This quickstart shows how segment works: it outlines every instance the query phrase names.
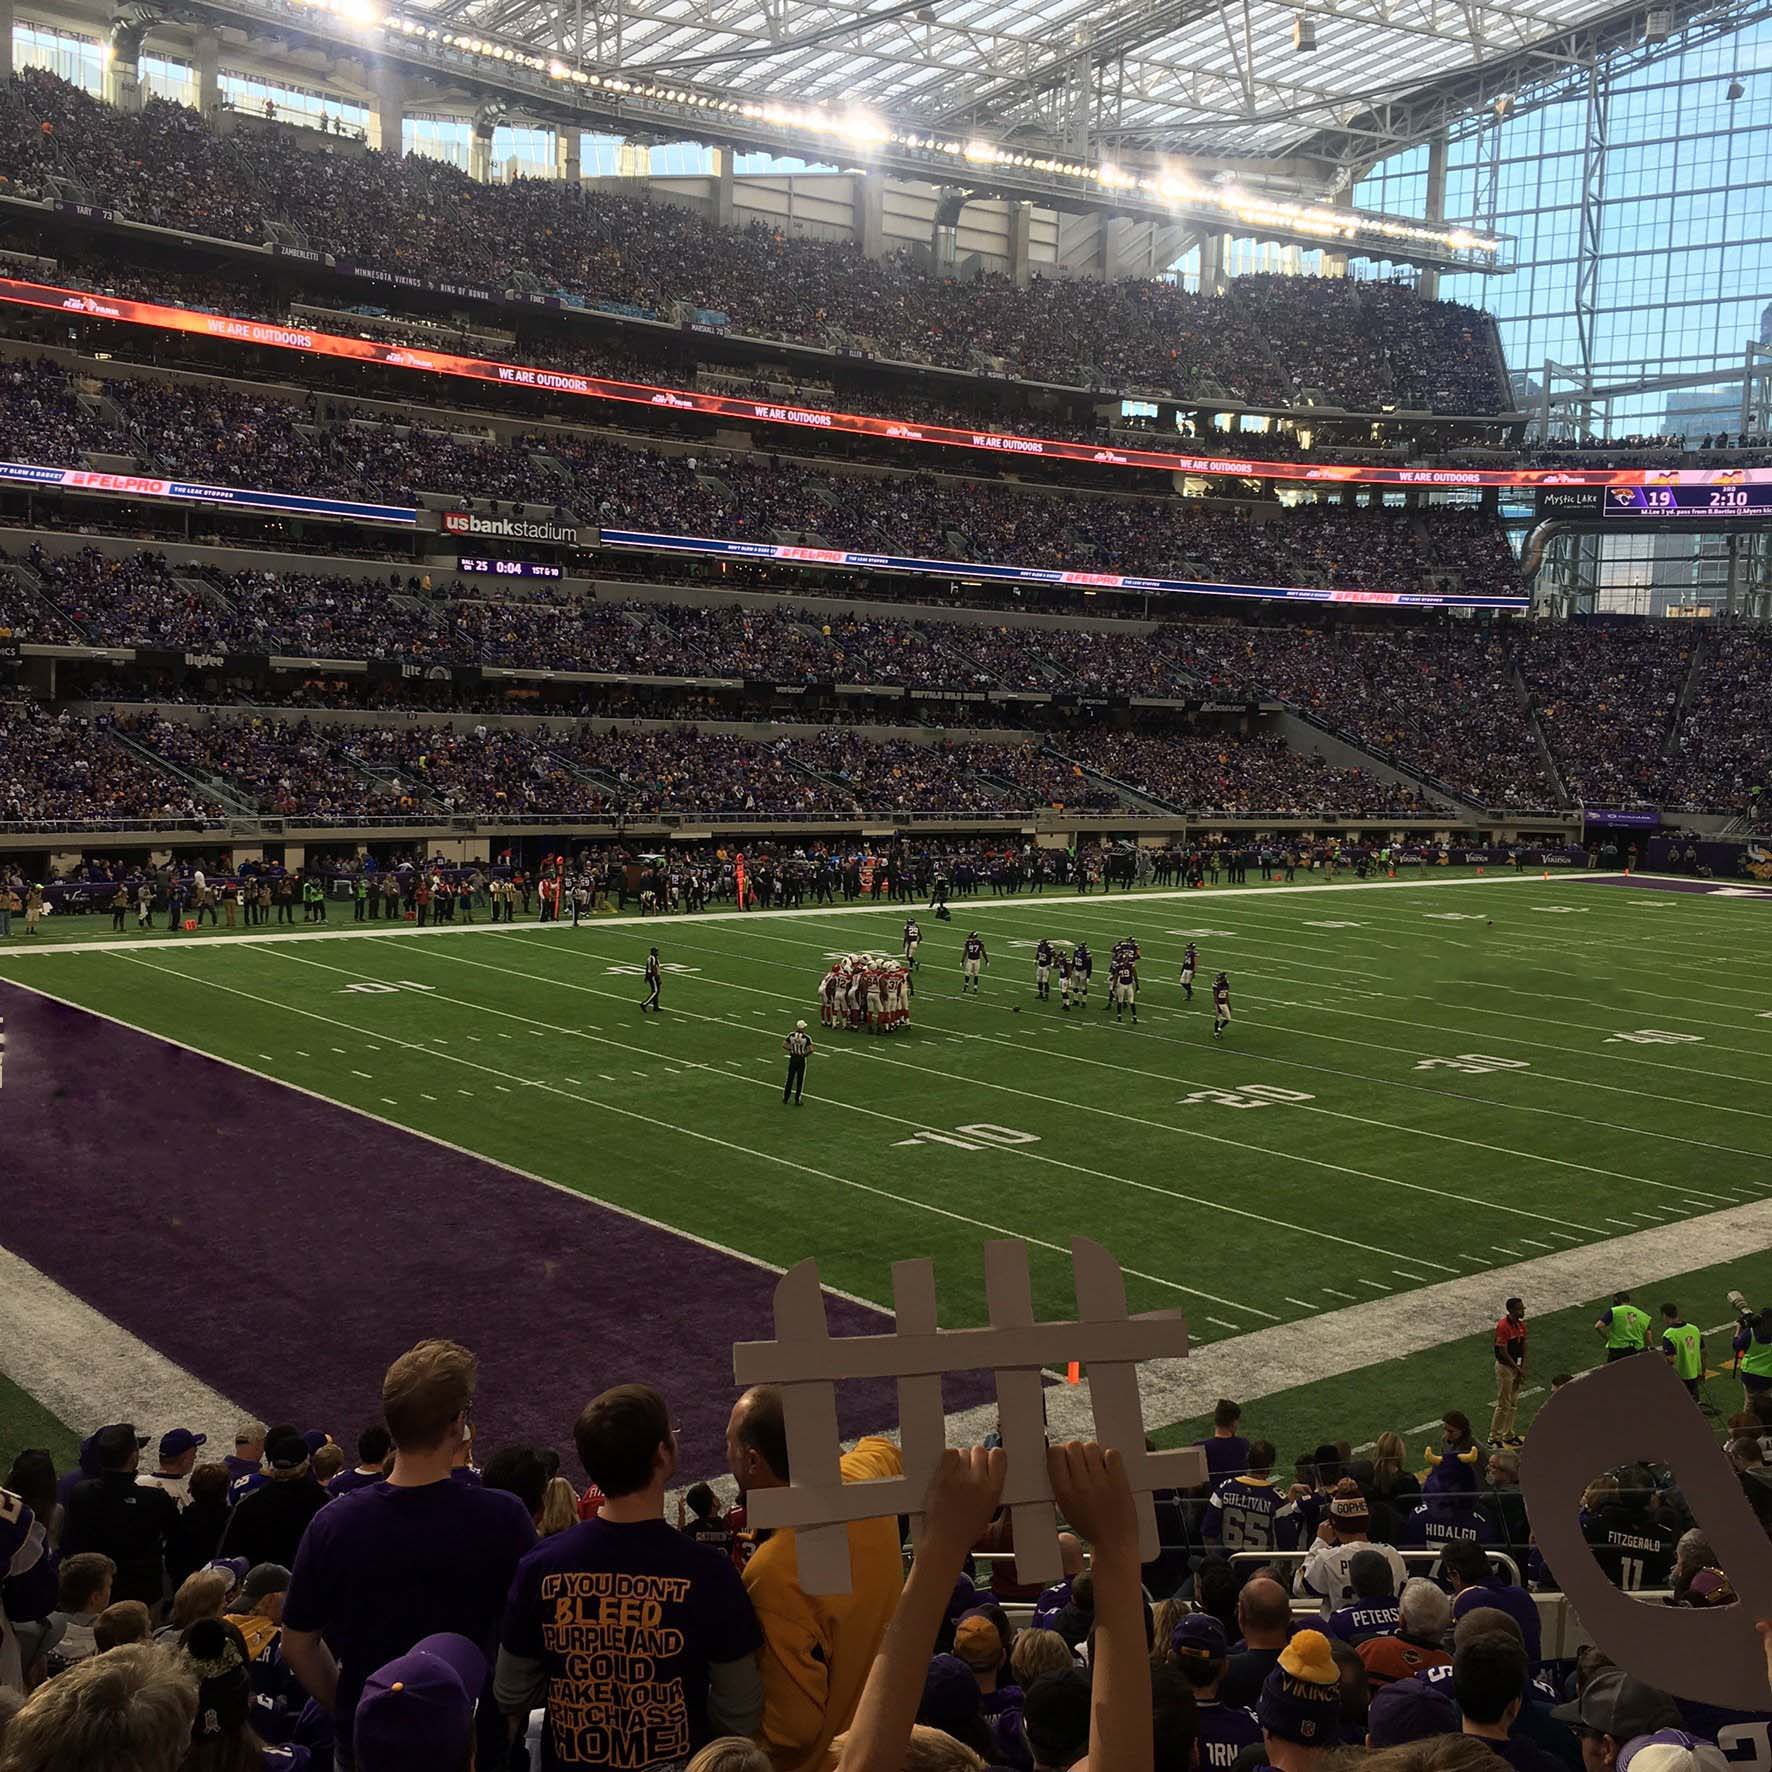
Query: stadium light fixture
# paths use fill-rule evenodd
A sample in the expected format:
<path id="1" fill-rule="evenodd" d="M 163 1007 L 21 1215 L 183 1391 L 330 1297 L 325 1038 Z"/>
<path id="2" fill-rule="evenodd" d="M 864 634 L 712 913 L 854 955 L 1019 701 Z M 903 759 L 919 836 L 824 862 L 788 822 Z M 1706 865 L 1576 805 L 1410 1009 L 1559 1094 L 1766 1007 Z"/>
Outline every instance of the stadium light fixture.
<path id="1" fill-rule="evenodd" d="M 1726 100 L 1732 103 L 1742 98 L 1745 94 L 1745 87 L 1740 78 L 1736 77 L 1731 79 L 1725 94 Z"/>

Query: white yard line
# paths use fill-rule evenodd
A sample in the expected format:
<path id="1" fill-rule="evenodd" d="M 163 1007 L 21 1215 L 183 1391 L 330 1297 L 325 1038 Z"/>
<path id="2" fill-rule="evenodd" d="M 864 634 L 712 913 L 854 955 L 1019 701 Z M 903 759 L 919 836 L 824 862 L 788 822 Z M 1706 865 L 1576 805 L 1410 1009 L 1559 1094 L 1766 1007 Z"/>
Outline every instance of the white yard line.
<path id="1" fill-rule="evenodd" d="M 127 1421 L 155 1437 L 176 1426 L 207 1435 L 211 1448 L 231 1447 L 235 1429 L 252 1412 L 217 1392 L 8 1249 L 0 1249 L 0 1369 L 61 1422 L 82 1436 L 108 1424 Z"/>

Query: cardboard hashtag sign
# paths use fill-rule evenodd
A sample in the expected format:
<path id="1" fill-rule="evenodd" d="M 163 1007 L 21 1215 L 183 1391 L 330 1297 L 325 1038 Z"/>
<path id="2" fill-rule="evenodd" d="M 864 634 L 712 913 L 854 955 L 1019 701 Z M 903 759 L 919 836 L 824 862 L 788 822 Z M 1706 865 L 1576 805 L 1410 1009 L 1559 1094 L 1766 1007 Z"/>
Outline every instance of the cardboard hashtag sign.
<path id="1" fill-rule="evenodd" d="M 1135 1367 L 1142 1359 L 1187 1357 L 1187 1327 L 1179 1310 L 1128 1316 L 1123 1271 L 1102 1245 L 1081 1236 L 1071 1241 L 1078 1313 L 1073 1320 L 1037 1321 L 1034 1314 L 1026 1243 L 994 1239 L 983 1246 L 989 1327 L 940 1330 L 934 1264 L 926 1259 L 899 1261 L 892 1269 L 896 1329 L 890 1334 L 836 1338 L 830 1336 L 816 1261 L 804 1260 L 781 1278 L 774 1295 L 775 1340 L 734 1345 L 734 1377 L 740 1385 L 772 1384 L 781 1387 L 791 1480 L 781 1489 L 754 1491 L 746 1498 L 750 1526 L 795 1529 L 801 1590 L 824 1595 L 850 1592 L 849 1522 L 889 1515 L 908 1514 L 920 1539 L 922 1501 L 946 1443 L 941 1391 L 943 1372 L 993 1370 L 1007 1470 L 1003 1499 L 1012 1517 L 1018 1582 L 1056 1583 L 1062 1572 L 1056 1512 L 1047 1469 L 1042 1370 L 1080 1361 L 1088 1365 L 1097 1441 L 1120 1452 L 1137 1503 L 1141 1558 L 1149 1562 L 1160 1550 L 1152 1490 L 1199 1485 L 1207 1479 L 1204 1457 L 1196 1448 L 1148 1453 Z M 847 1379 L 896 1379 L 904 1475 L 846 1485 L 841 1479 L 836 1384 Z"/>

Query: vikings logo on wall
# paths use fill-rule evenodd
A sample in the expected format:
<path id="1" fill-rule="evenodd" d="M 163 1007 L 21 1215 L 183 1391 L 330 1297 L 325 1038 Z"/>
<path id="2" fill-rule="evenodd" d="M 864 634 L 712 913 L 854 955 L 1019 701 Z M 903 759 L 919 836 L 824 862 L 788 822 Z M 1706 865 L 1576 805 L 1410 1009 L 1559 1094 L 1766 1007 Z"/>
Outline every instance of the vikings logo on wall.
<path id="1" fill-rule="evenodd" d="M 1772 849 L 1763 843 L 1751 842 L 1746 847 L 1745 870 L 1755 880 L 1772 881 Z"/>
<path id="2" fill-rule="evenodd" d="M 863 952 L 841 956 L 825 974 L 818 992 L 822 1025 L 883 1034 L 897 1031 L 909 1025 L 911 990 L 910 974 L 902 961 Z"/>

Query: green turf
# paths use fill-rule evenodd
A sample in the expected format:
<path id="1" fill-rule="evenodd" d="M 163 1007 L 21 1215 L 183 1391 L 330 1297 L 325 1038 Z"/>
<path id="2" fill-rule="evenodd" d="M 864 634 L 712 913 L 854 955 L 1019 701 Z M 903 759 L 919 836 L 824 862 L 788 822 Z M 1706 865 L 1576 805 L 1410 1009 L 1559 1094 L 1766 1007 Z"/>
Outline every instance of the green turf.
<path id="1" fill-rule="evenodd" d="M 1273 1441 L 1287 1469 L 1293 1456 L 1323 1442 L 1349 1437 L 1359 1445 L 1388 1430 L 1404 1432 L 1412 1448 L 1437 1437 L 1438 1417 L 1450 1407 L 1464 1410 L 1480 1438 L 1486 1438 L 1494 1395 L 1490 1336 L 1485 1333 L 1457 1338 L 1407 1358 L 1380 1361 L 1332 1379 L 1278 1391 L 1248 1406 L 1243 1433 Z M 1730 1345 L 1735 1315 L 1725 1296 L 1734 1287 L 1756 1302 L 1772 1296 L 1772 1253 L 1762 1252 L 1634 1287 L 1633 1297 L 1654 1315 L 1662 1302 L 1675 1302 L 1706 1334 L 1707 1376 L 1701 1386 L 1702 1401 L 1721 1418 L 1741 1408 L 1741 1389 L 1731 1373 Z M 1521 1433 L 1547 1398 L 1552 1377 L 1562 1373 L 1576 1374 L 1601 1362 L 1603 1347 L 1592 1325 L 1610 1297 L 1599 1297 L 1554 1310 L 1529 1310 L 1529 1371 L 1517 1414 Z M 1185 1445 L 1211 1432 L 1210 1413 L 1168 1426 L 1153 1436 L 1163 1445 Z"/>
<path id="2" fill-rule="evenodd" d="M 46 1449 L 53 1455 L 58 1470 L 70 1468 L 78 1457 L 78 1436 L 9 1378 L 0 1373 L 0 1479 L 17 1453 L 28 1447 Z"/>
<path id="3" fill-rule="evenodd" d="M 1180 1305 L 1203 1342 L 1726 1208 L 1772 1192 L 1772 924 L 1764 905 L 1550 879 L 1316 891 L 1255 884 L 1238 894 L 966 900 L 949 926 L 928 918 L 912 1029 L 891 1039 L 818 1031 L 814 990 L 831 951 L 895 948 L 903 911 L 842 910 L 787 918 L 690 918 L 403 937 L 255 946 L 239 940 L 0 958 L 0 973 L 779 1264 L 816 1254 L 828 1284 L 884 1300 L 892 1259 L 933 1253 L 947 1322 L 981 1320 L 980 1238 L 1007 1233 L 1032 1241 L 1037 1308 L 1070 1314 L 1069 1237 L 1094 1235 L 1122 1260 L 1133 1309 Z M 1099 962 L 1091 1004 L 1068 1015 L 1033 998 L 1031 944 L 1040 935 L 1089 939 Z M 1185 1007 L 1174 974 L 1189 931 L 1200 942 L 1203 984 L 1222 965 L 1236 985 L 1234 1030 L 1214 1043 L 1205 988 Z M 1102 1013 L 1107 947 L 1128 932 L 1144 945 L 1138 1028 Z M 782 1035 L 803 1014 L 818 1037 L 805 1109 L 781 1106 Z M 993 960 L 980 999 L 959 998 L 959 944 L 969 926 L 984 932 Z M 654 939 L 670 965 L 662 1017 L 640 1016 L 638 965 Z M 1241 1106 L 1253 1085 L 1306 1098 Z M 997 1127 L 1023 1141 L 994 1147 L 966 1126 Z M 935 1131 L 983 1148 L 907 1139 Z"/>

